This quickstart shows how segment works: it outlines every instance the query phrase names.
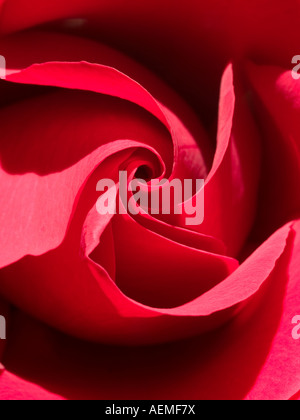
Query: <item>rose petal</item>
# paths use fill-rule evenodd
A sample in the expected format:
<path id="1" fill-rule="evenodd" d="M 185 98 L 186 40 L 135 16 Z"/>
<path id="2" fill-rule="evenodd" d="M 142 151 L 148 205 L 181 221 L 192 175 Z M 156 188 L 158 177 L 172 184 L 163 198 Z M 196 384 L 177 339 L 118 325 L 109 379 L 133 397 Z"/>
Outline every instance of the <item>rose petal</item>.
<path id="1" fill-rule="evenodd" d="M 1 110 L 2 129 L 1 144 L 1 167 L 0 171 L 1 187 L 1 217 L 0 230 L 2 251 L 0 258 L 0 266 L 4 266 L 22 258 L 25 254 L 39 255 L 56 247 L 62 242 L 70 220 L 77 195 L 89 176 L 107 157 L 116 155 L 115 169 L 137 148 L 146 147 L 148 141 L 159 148 L 164 156 L 164 161 L 168 161 L 170 142 L 164 133 L 155 123 L 147 122 L 148 116 L 142 114 L 137 110 L 137 119 L 132 117 L 136 112 L 127 104 L 118 104 L 103 97 L 83 96 L 79 93 L 63 92 L 19 104 Z M 21 125 L 12 125 L 12 119 L 17 113 Z M 45 107 L 48 113 L 41 113 L 37 121 L 36 114 Z M 121 140 L 127 137 L 133 140 Z M 75 129 L 73 121 L 77 121 Z M 149 145 L 149 150 L 155 150 Z M 123 150 L 123 155 L 117 155 Z M 144 143 L 139 143 L 140 138 Z"/>
<path id="2" fill-rule="evenodd" d="M 234 77 L 232 66 L 228 66 L 224 73 L 221 86 L 220 99 L 218 139 L 216 152 L 212 168 L 205 183 L 205 206 L 204 221 L 202 225 L 197 228 L 199 232 L 209 234 L 222 240 L 227 247 L 229 255 L 236 255 L 240 250 L 251 229 L 255 217 L 258 186 L 260 174 L 261 152 L 260 139 L 244 95 L 244 90 Z"/>
<path id="3" fill-rule="evenodd" d="M 251 228 L 255 212 L 255 205 L 259 173 L 260 150 L 258 144 L 257 134 L 245 103 L 242 99 L 242 91 L 237 86 L 237 100 L 234 94 L 232 68 L 226 70 L 223 80 L 221 91 L 220 116 L 218 147 L 213 167 L 206 186 L 205 215 L 204 223 L 197 230 L 201 233 L 217 238 L 226 244 L 230 255 L 236 255 L 240 249 Z M 25 83 L 45 84 L 78 89 L 91 90 L 121 97 L 134 102 L 145 108 L 166 124 L 172 134 L 175 154 L 174 161 L 173 176 L 181 178 L 199 178 L 205 176 L 204 163 L 197 146 L 191 135 L 174 114 L 160 103 L 158 103 L 138 85 L 113 69 L 95 65 L 68 63 L 50 63 L 37 66 L 33 66 L 27 69 L 8 76 L 8 80 Z M 204 147 L 204 155 L 208 154 L 204 143 L 201 137 L 200 148 Z M 228 221 L 225 225 L 219 222 L 224 219 Z M 233 224 L 237 224 L 239 228 L 231 229 Z M 144 73 L 138 70 L 138 78 Z M 222 187 L 226 178 L 226 188 Z M 10 46 L 9 50 L 13 48 L 14 42 Z M 81 72 L 80 81 L 77 75 Z M 248 131 L 243 130 L 246 124 Z M 245 141 L 246 134 L 250 139 Z M 68 72 L 68 78 L 63 77 Z M 167 91 L 165 97 L 170 97 Z M 227 131 L 222 130 L 225 125 Z M 98 83 L 101 78 L 101 87 Z M 115 79 L 119 80 L 117 85 Z"/>
<path id="4" fill-rule="evenodd" d="M 299 367 L 299 342 L 294 341 L 291 334 L 292 328 L 291 319 L 299 311 L 299 282 L 300 222 L 287 227 L 264 245 L 260 252 L 249 258 L 255 267 L 255 260 L 265 254 L 267 263 L 273 248 L 275 237 L 279 243 L 279 237 L 285 232 L 285 239 L 282 251 L 265 284 L 234 321 L 207 335 L 188 341 L 161 346 L 134 348 L 106 347 L 83 342 L 64 336 L 17 312 L 4 362 L 8 369 L 29 380 L 66 398 L 73 399 L 241 399 L 287 399 L 296 393 L 300 386 Z M 259 274 L 261 265 L 257 263 L 256 270 Z M 19 352 L 22 347 L 22 360 Z"/>
<path id="5" fill-rule="evenodd" d="M 300 147 L 299 120 L 300 104 L 299 100 L 300 94 L 300 84 L 293 79 L 291 71 L 286 71 L 278 67 L 256 65 L 250 62 L 247 66 L 247 73 L 255 92 L 255 109 L 265 141 L 263 145 L 264 162 L 260 189 L 258 218 L 256 231 L 259 233 L 263 232 L 267 235 L 288 221 L 299 216 L 300 196 L 297 194 L 300 174 Z"/>
<path id="6" fill-rule="evenodd" d="M 81 253 L 79 240 L 75 240 L 78 230 L 76 222 L 67 238 L 59 248 L 39 257 L 27 257 L 17 263 L 1 270 L 1 293 L 13 303 L 62 330 L 78 336 L 101 341 L 133 343 L 149 343 L 183 337 L 208 330 L 226 321 L 238 304 L 244 302 L 256 293 L 264 283 L 273 269 L 276 261 L 284 250 L 286 238 L 289 232 L 289 225 L 279 231 L 236 271 L 224 281 L 199 298 L 183 306 L 173 309 L 155 309 L 144 306 L 126 297 L 109 277 L 106 271 L 89 259 L 78 257 Z M 191 270 L 199 271 L 205 260 L 210 261 L 214 256 L 173 244 L 168 244 L 182 253 L 185 249 L 186 258 L 191 258 Z M 168 255 L 166 249 L 162 248 L 166 259 Z M 174 260 L 180 266 L 181 257 Z M 204 259 L 197 261 L 202 254 Z M 58 262 L 64 260 L 63 266 Z"/>
<path id="7" fill-rule="evenodd" d="M 294 401 L 299 400 L 300 400 L 300 391 L 291 398 L 289 399 L 292 400 L 296 400 Z"/>
<path id="8" fill-rule="evenodd" d="M 37 385 L 16 376 L 6 371 L 0 375 L 0 400 L 51 400 L 62 400 L 64 399 L 52 393 L 45 390 Z"/>
<path id="9" fill-rule="evenodd" d="M 94 36 L 99 36 L 109 44 L 130 52 L 158 69 L 177 87 L 194 99 L 194 103 L 199 105 L 200 98 L 205 97 L 201 107 L 211 117 L 211 111 L 218 93 L 218 81 L 227 61 L 233 57 L 255 56 L 266 62 L 271 60 L 283 64 L 289 61 L 299 46 L 298 23 L 300 13 L 298 0 L 294 0 L 284 3 L 280 0 L 246 0 L 242 2 L 233 0 L 230 6 L 221 0 L 205 1 L 191 0 L 187 5 L 169 0 L 162 2 L 146 0 L 142 2 L 125 3 L 121 0 L 100 2 L 96 0 L 88 0 L 83 3 L 79 0 L 61 2 L 58 0 L 46 1 L 42 4 L 36 0 L 32 0 L 30 9 L 26 0 L 6 0 L 1 15 L 1 32 L 8 32 L 64 18 L 88 18 L 87 27 L 92 26 Z"/>

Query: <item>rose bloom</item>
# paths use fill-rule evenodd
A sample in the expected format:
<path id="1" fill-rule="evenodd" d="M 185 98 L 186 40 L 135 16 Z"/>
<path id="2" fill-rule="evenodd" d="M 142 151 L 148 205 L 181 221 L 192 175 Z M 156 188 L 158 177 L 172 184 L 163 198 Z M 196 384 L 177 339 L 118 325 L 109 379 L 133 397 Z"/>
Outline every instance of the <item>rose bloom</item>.
<path id="1" fill-rule="evenodd" d="M 300 83 L 292 72 L 292 60 L 300 51 L 300 3 L 296 0 L 187 0 L 113 0 L 0 0 L 0 54 L 6 59 L 6 80 L 0 80 L 0 314 L 6 318 L 6 339 L 0 340 L 0 399 L 109 399 L 284 400 L 300 398 L 300 342 L 294 328 L 300 312 Z M 205 179 L 205 211 L 203 224 L 186 227 L 184 215 L 100 215 L 96 210 L 98 180 L 106 178 L 117 180 L 121 170 L 145 179 L 154 178 Z"/>

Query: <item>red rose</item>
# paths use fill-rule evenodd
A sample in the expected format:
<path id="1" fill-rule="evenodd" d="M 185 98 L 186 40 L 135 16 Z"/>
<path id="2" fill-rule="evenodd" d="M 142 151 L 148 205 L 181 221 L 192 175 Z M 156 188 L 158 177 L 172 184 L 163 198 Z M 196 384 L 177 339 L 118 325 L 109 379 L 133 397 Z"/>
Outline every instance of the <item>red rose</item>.
<path id="1" fill-rule="evenodd" d="M 225 1 L 118 1 L 80 0 L 48 1 L 0 0 L 0 53 L 6 63 L 6 79 L 0 82 L 0 297 L 0 312 L 5 338 L 0 340 L 0 398 L 7 399 L 298 399 L 300 387 L 299 348 L 300 282 L 300 188 L 300 80 L 296 77 L 300 42 L 299 29 L 300 7 L 298 1 L 261 0 Z M 204 223 L 189 227 L 179 215 L 100 215 L 96 209 L 98 180 L 109 178 L 116 181 L 121 170 L 146 178 L 165 176 L 182 180 L 205 178 Z"/>

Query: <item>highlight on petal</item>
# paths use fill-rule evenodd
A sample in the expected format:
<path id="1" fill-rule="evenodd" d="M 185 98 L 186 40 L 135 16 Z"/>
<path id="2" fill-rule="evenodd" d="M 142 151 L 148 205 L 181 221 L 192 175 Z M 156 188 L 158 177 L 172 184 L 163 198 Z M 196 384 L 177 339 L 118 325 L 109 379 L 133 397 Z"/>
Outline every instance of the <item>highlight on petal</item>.
<path id="1" fill-rule="evenodd" d="M 221 84 L 219 113 L 219 121 L 216 152 L 212 168 L 206 180 L 205 191 L 205 216 L 204 223 L 198 227 L 198 231 L 214 236 L 222 240 L 226 247 L 229 255 L 237 255 L 249 234 L 252 228 L 256 212 L 256 206 L 261 164 L 261 148 L 259 134 L 245 98 L 245 93 L 243 89 L 235 78 L 233 68 L 229 64 L 224 73 Z"/>
<path id="2" fill-rule="evenodd" d="M 31 383 L 20 378 L 8 372 L 4 371 L 4 373 L 0 374 L 0 400 L 12 401 L 13 400 L 52 400 L 64 400 L 60 397 L 43 389 L 35 384 Z"/>

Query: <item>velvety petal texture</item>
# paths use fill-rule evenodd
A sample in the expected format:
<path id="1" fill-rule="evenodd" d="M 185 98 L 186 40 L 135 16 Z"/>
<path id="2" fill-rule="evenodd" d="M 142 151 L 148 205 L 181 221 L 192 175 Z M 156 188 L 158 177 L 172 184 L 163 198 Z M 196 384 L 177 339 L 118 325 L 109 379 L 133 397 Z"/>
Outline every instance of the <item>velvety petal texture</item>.
<path id="1" fill-rule="evenodd" d="M 300 43 L 298 29 L 300 13 L 299 1 L 260 0 L 223 2 L 219 0 L 155 1 L 0 0 L 0 53 L 6 60 L 6 78 L 0 81 L 0 313 L 5 319 L 6 339 L 0 339 L 0 400 L 132 399 L 189 399 L 298 400 L 300 385 L 300 343 L 293 334 L 295 316 L 300 315 L 300 125 L 300 81 L 293 77 L 291 61 Z M 100 215 L 97 210 L 98 180 L 109 179 L 115 183 L 117 194 L 122 190 L 120 171 L 128 173 L 127 188 L 135 177 L 145 179 L 146 195 L 151 193 L 150 179 L 204 180 L 204 187 L 194 191 L 184 202 L 190 206 L 203 198 L 204 220 L 194 225 L 187 224 L 187 206 L 181 215 L 173 202 L 170 214 L 150 214 L 144 209 L 137 216 L 124 211 L 124 202 L 114 197 L 115 214 Z"/>

